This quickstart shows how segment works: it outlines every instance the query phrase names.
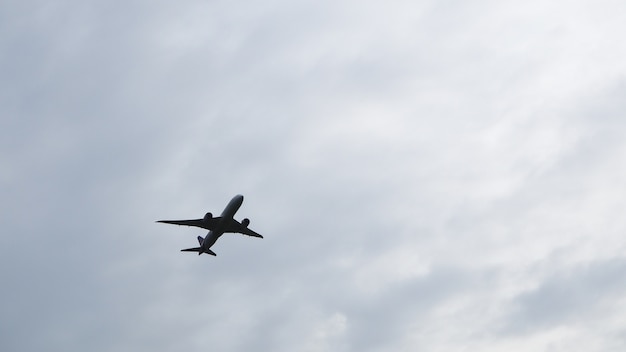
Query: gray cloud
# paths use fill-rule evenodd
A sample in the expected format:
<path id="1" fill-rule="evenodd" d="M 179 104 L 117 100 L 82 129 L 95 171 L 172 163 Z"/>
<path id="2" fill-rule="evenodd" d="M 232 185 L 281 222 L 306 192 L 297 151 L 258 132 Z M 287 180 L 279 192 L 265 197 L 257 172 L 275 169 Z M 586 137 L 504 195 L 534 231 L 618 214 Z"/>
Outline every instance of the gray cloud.
<path id="1" fill-rule="evenodd" d="M 624 274 L 624 264 L 621 258 L 611 260 L 591 263 L 584 266 L 576 266 L 564 272 L 556 273 L 545 278 L 536 289 L 521 294 L 514 300 L 516 308 L 510 320 L 509 331 L 516 333 L 526 333 L 562 325 L 579 325 L 584 324 L 586 319 L 592 318 L 597 319 L 606 314 L 614 314 L 611 311 L 616 299 L 623 295 L 624 287 L 621 279 Z"/>
<path id="2" fill-rule="evenodd" d="M 0 238 L 0 349 L 5 350 L 228 350 L 320 351 L 325 350 L 567 350 L 582 346 L 589 350 L 616 350 L 625 345 L 620 325 L 623 262 L 623 118 L 624 47 L 615 35 L 624 31 L 619 5 L 611 2 L 519 3 L 400 2 L 391 7 L 370 2 L 240 3 L 183 1 L 107 3 L 63 1 L 0 5 L 0 116 L 0 216 L 5 232 Z M 251 218 L 251 227 L 267 236 L 262 240 L 228 236 L 216 243 L 217 259 L 179 254 L 201 231 L 153 224 L 157 219 L 196 217 L 207 211 L 218 212 L 236 192 L 247 196 L 238 216 Z"/>

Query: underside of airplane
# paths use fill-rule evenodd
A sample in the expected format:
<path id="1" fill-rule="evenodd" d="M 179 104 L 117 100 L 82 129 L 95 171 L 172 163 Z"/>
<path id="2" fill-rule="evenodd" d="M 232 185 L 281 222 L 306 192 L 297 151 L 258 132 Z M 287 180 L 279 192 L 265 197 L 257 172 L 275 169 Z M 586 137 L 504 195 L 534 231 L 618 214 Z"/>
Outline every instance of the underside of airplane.
<path id="1" fill-rule="evenodd" d="M 202 219 L 182 220 L 160 220 L 156 222 L 162 223 L 179 225 L 184 226 L 197 227 L 209 230 L 206 237 L 198 236 L 199 247 L 189 248 L 180 250 L 186 252 L 197 252 L 199 256 L 204 253 L 215 256 L 217 255 L 209 248 L 225 233 L 238 233 L 252 237 L 263 238 L 263 236 L 248 228 L 250 221 L 247 217 L 240 222 L 233 218 L 235 214 L 243 202 L 243 195 L 237 195 L 233 197 L 219 217 L 214 217 L 209 211 Z"/>

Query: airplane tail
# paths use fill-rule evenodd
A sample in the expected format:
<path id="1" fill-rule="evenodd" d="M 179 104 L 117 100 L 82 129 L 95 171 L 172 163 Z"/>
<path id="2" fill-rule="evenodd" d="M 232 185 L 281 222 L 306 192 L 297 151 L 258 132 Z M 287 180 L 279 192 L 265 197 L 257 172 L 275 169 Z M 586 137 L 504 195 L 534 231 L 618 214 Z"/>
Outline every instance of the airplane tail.
<path id="1" fill-rule="evenodd" d="M 205 253 L 215 256 L 216 256 L 216 253 L 209 249 L 204 250 L 200 247 L 198 247 L 194 248 L 183 249 L 180 251 L 187 252 L 198 252 L 198 255 L 202 255 L 200 254 Z"/>

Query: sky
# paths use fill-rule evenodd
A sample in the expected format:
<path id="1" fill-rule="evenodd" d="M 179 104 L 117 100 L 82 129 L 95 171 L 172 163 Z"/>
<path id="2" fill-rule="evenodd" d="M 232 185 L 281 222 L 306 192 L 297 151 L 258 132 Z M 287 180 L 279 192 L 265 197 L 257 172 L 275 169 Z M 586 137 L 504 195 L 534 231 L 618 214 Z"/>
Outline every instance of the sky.
<path id="1" fill-rule="evenodd" d="M 7 351 L 340 351 L 623 351 L 626 346 L 626 118 L 626 21 L 626 3 L 617 0 L 441 1 L 199 1 L 122 1 L 31 0 L 0 2 L 0 298 L 0 350 Z M 235 218 L 248 218 L 264 240 L 227 233 L 212 247 L 218 257 L 179 252 L 194 245 L 204 230 L 154 223 L 161 219 L 191 219 L 218 213 L 236 193 L 246 197 Z"/>

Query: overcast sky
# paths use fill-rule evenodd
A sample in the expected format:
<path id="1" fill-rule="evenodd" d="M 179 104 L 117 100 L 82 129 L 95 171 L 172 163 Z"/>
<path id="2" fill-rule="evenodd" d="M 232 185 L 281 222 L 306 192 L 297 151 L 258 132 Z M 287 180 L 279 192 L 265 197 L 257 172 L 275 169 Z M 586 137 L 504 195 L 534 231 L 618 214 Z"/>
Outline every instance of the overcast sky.
<path id="1" fill-rule="evenodd" d="M 626 121 L 626 2 L 616 0 L 338 1 L 120 1 L 35 0 L 0 2 L 0 351 L 304 351 L 623 351 L 626 347 Z M 155 220 L 199 218 L 207 211 L 219 214 L 233 195 L 240 193 L 246 198 L 235 218 L 251 218 L 250 227 L 266 237 L 262 240 L 228 233 L 212 247 L 218 257 L 179 252 L 194 245 L 205 230 L 157 224 Z"/>

